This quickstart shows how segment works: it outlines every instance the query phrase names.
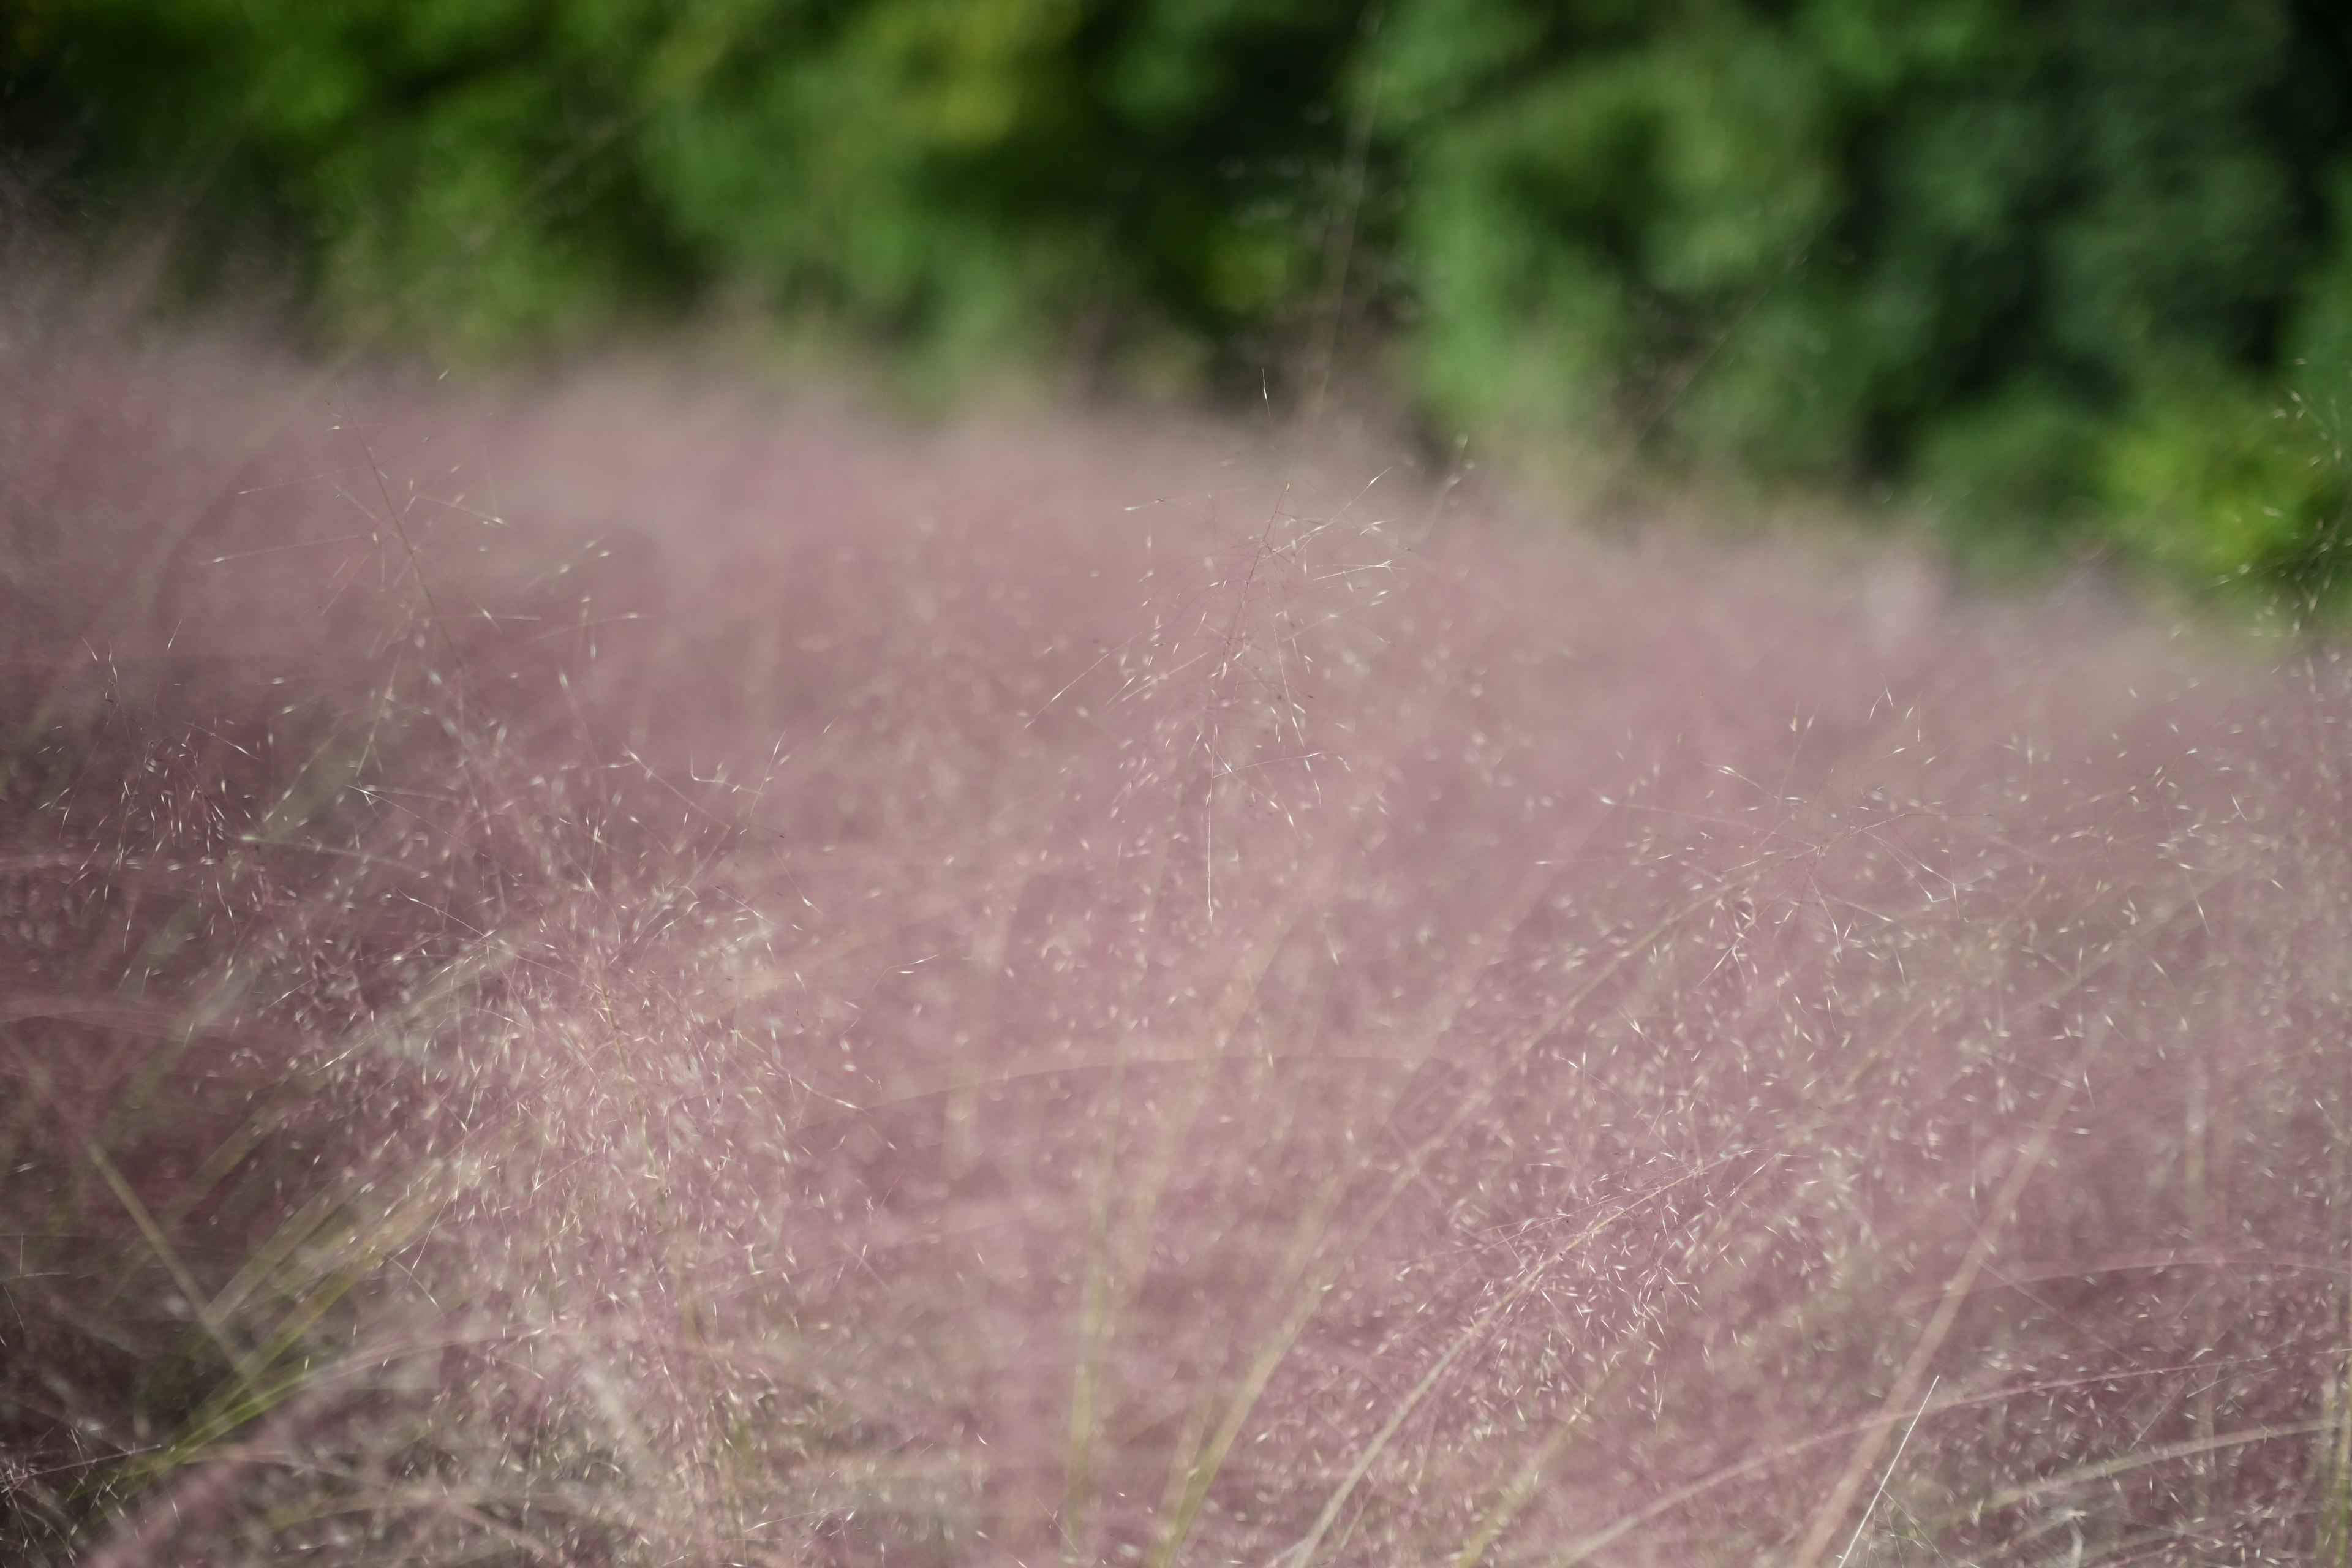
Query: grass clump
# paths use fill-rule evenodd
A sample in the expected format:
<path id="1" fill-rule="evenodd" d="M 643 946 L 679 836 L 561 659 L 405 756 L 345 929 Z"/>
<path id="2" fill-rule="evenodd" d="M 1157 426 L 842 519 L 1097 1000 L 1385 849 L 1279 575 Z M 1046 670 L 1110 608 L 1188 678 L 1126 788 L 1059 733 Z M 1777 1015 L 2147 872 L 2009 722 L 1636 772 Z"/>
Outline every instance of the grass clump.
<path id="1" fill-rule="evenodd" d="M 0 376 L 7 738 L 0 1443 L 7 1552 L 31 1562 L 1039 1562 L 1521 1563 L 2334 1560 L 2345 1552 L 2347 1137 L 2341 661 L 2323 647 L 2259 669 L 2089 603 L 1957 604 L 1916 563 L 1831 567 L 1764 544 L 1706 560 L 1527 542 L 1502 503 L 1328 453 L 1280 465 L 1222 428 L 973 422 L 920 437 L 822 405 L 604 370 L 495 395 L 304 369 L 224 343 L 129 342 L 50 317 L 12 324 Z"/>

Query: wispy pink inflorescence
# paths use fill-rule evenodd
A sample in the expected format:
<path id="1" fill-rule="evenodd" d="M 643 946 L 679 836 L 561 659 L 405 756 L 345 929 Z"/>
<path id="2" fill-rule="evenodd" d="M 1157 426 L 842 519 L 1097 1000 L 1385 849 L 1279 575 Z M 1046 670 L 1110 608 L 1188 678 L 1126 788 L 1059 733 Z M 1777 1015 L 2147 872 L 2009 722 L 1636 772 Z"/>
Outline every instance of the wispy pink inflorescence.
<path id="1" fill-rule="evenodd" d="M 1605 544 L 1339 440 L 1300 456 L 1222 425 L 1146 416 L 972 416 L 938 430 L 643 365 L 466 391 L 182 339 L 139 343 L 49 307 L 0 345 L 0 808 L 5 1020 L 0 1424 L 7 1550 L 55 1562 L 1425 1563 L 2328 1560 L 2352 1548 L 2352 1425 L 2347 1425 L 2346 679 L 2331 646 L 2248 655 L 2074 594 L 2021 605 L 1969 599 L 1900 554 L 1838 562 L 1805 542 Z"/>

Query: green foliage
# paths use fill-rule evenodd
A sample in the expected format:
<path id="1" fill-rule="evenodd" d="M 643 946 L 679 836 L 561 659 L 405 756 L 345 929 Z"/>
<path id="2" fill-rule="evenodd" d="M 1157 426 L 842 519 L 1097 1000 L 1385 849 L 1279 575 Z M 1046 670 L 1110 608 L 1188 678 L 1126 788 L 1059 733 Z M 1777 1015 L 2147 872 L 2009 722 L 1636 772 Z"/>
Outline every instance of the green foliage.
<path id="1" fill-rule="evenodd" d="M 917 380 L 944 388 L 1004 360 L 1084 360 L 1113 375 L 1189 363 L 1232 389 L 1298 380 L 1334 310 L 1391 354 L 1430 425 L 1815 484 L 1906 486 L 1983 553 L 2032 554 L 2082 533 L 2194 582 L 2295 577 L 2339 520 L 2331 410 L 2352 395 L 2352 26 L 2314 0 L 26 0 L 0 40 L 10 143 L 75 200 L 156 196 L 184 207 L 192 256 L 256 253 L 295 266 L 327 331 L 403 336 L 475 354 L 720 296 L 881 346 Z"/>
<path id="2" fill-rule="evenodd" d="M 2188 581 L 2205 584 L 2294 619 L 2331 607 L 2342 590 L 2339 551 L 2347 511 L 2347 474 L 2340 450 L 2307 410 L 2278 410 L 2264 396 L 2216 376 L 2194 380 L 2168 395 L 2159 395 L 2111 435 L 2101 454 L 2102 491 L 2116 503 L 2117 529 L 2125 542 Z"/>

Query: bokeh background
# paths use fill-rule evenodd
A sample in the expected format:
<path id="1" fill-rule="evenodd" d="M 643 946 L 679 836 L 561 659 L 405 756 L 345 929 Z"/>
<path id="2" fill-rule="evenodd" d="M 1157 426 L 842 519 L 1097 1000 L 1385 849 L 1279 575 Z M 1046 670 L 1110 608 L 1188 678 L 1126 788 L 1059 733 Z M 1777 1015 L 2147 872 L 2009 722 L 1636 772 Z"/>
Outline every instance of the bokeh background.
<path id="1" fill-rule="evenodd" d="M 8 160 L 19 204 L 93 245 L 163 254 L 179 300 L 268 303 L 317 335 L 477 361 L 716 319 L 791 352 L 851 358 L 933 404 L 1016 377 L 1060 390 L 1298 404 L 1331 383 L 1403 412 L 1440 452 L 1466 437 L 1612 495 L 1659 480 L 1735 499 L 1795 494 L 1932 521 L 1965 559 L 2011 567 L 2100 553 L 2190 593 L 2307 616 L 2332 606 L 2347 490 L 2341 430 L 2352 359 L 2352 19 L 2322 0 L 14 0 L 1 33 Z"/>

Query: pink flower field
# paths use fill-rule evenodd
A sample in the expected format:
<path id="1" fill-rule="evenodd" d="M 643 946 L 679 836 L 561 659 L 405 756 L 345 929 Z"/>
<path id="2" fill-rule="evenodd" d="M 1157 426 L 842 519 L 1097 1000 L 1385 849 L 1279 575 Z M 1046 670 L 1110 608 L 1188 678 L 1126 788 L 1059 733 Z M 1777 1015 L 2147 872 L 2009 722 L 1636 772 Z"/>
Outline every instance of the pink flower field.
<path id="1" fill-rule="evenodd" d="M 1611 542 L 1478 479 L 1456 485 L 1361 436 L 1308 448 L 1170 414 L 973 414 L 932 428 L 646 362 L 460 389 L 392 368 L 323 370 L 227 339 L 118 332 L 49 297 L 8 308 L 0 380 L 0 1557 L 53 1564 L 1497 1564 L 2343 1563 L 2352 1556 L 2352 923 L 2347 669 L 2333 646 L 2248 646 L 2164 626 L 2094 584 L 2006 603 L 1959 592 L 1919 557 L 1801 540 Z"/>

